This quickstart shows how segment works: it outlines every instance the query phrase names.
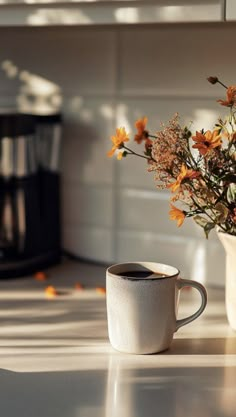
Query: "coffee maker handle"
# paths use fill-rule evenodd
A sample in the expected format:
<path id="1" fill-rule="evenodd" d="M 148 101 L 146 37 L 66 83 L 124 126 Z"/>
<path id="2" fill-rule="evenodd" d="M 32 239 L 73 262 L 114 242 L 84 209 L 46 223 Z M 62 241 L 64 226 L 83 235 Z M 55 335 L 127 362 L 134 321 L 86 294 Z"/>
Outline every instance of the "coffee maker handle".
<path id="1" fill-rule="evenodd" d="M 201 284 L 197 282 L 196 281 L 179 278 L 177 282 L 177 286 L 180 290 L 184 287 L 190 287 L 190 286 L 195 288 L 200 292 L 201 298 L 201 305 L 199 309 L 193 314 L 185 318 L 176 321 L 176 327 L 175 331 L 176 331 L 181 327 L 191 322 L 201 315 L 205 308 L 207 303 L 207 293 L 205 287 Z"/>

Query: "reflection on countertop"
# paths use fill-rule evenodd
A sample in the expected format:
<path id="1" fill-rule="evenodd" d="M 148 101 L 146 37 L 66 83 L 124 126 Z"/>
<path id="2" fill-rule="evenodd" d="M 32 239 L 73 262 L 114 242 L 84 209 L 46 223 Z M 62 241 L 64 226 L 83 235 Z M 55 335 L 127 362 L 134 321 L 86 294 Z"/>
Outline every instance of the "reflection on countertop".
<path id="1" fill-rule="evenodd" d="M 5 281 L 0 281 L 0 355 L 1 367 L 0 374 L 1 390 L 0 395 L 2 416 L 7 417 L 19 416 L 50 417 L 179 417 L 187 416 L 196 417 L 235 417 L 236 403 L 236 334 L 227 325 L 224 303 L 224 291 L 220 289 L 209 289 L 209 302 L 204 314 L 196 321 L 181 329 L 176 334 L 170 350 L 156 355 L 136 355 L 122 354 L 113 350 L 108 342 L 106 314 L 106 297 L 95 288 L 105 286 L 105 266 L 67 261 L 61 265 L 48 270 L 46 282 L 36 280 L 31 277 Z M 182 291 L 180 306 L 180 317 L 191 313 L 199 302 L 199 295 L 193 290 Z M 52 299 L 46 299 L 44 289 L 48 285 L 52 285 L 59 290 L 59 295 Z M 74 287 L 78 281 L 84 286 L 84 290 L 79 291 Z"/>

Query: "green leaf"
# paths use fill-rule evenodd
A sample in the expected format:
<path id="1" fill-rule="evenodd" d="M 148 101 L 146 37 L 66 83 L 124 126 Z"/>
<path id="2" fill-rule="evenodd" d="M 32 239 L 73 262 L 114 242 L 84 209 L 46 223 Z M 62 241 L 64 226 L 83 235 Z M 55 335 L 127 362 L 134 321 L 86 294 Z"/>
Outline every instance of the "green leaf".
<path id="1" fill-rule="evenodd" d="M 144 153 L 145 156 L 147 156 L 151 157 L 152 155 L 152 149 L 150 146 L 149 149 L 148 147 Z"/>
<path id="2" fill-rule="evenodd" d="M 201 227 L 203 228 L 206 238 L 208 239 L 209 234 L 211 230 L 215 227 L 215 223 L 211 222 L 210 222 L 205 218 L 201 216 L 197 215 L 193 217 L 194 221 Z"/>
<path id="3" fill-rule="evenodd" d="M 205 235 L 208 240 L 208 238 L 209 234 L 212 229 L 214 229 L 215 225 L 216 224 L 212 222 L 208 222 L 205 226 L 204 229 Z"/>
<path id="4" fill-rule="evenodd" d="M 197 224 L 201 227 L 203 228 L 205 227 L 207 223 L 207 219 L 201 216 L 197 215 L 193 217 L 193 218 L 196 223 Z"/>
<path id="5" fill-rule="evenodd" d="M 236 200 L 236 185 L 235 183 L 231 183 L 228 188 L 227 193 L 227 199 L 229 203 L 234 203 Z"/>
<path id="6" fill-rule="evenodd" d="M 215 209 L 214 211 L 218 222 L 223 223 L 227 219 L 229 211 L 225 205 L 219 202 L 219 203 L 216 204 Z"/>

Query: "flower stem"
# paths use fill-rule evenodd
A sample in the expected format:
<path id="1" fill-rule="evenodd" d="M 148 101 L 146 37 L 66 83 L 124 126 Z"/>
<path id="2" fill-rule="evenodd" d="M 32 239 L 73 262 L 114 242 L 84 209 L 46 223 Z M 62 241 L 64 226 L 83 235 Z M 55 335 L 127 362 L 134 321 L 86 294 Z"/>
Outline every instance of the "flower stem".
<path id="1" fill-rule="evenodd" d="M 192 200 L 197 208 L 211 220 L 211 222 L 215 224 L 216 226 L 217 224 L 214 218 L 212 218 L 210 214 L 202 207 L 198 204 L 196 200 L 192 197 Z M 225 227 L 221 224 L 220 227 L 226 232 L 227 232 L 227 228 Z"/>
<path id="2" fill-rule="evenodd" d="M 228 87 L 223 83 L 219 80 L 217 82 L 223 86 L 224 88 L 228 89 Z"/>
<path id="3" fill-rule="evenodd" d="M 148 134 L 148 137 L 152 138 L 157 139 L 157 136 L 155 135 Z"/>
<path id="4" fill-rule="evenodd" d="M 153 162 L 157 162 L 151 157 L 150 157 L 143 155 L 139 154 L 135 152 L 131 149 L 125 146 L 125 145 L 122 147 L 130 153 L 128 154 L 131 154 L 145 159 L 155 161 Z"/>

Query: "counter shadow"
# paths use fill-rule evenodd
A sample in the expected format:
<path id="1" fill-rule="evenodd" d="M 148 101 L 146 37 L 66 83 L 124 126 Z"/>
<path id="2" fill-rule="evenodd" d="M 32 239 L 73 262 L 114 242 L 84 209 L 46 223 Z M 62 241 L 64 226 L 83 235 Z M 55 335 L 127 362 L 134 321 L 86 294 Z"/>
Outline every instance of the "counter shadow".
<path id="1" fill-rule="evenodd" d="M 232 337 L 233 338 L 200 338 L 192 339 L 188 338 L 174 339 L 171 345 L 170 349 L 161 354 L 168 355 L 225 355 L 223 354 L 232 355 L 236 355 L 236 338 Z"/>

